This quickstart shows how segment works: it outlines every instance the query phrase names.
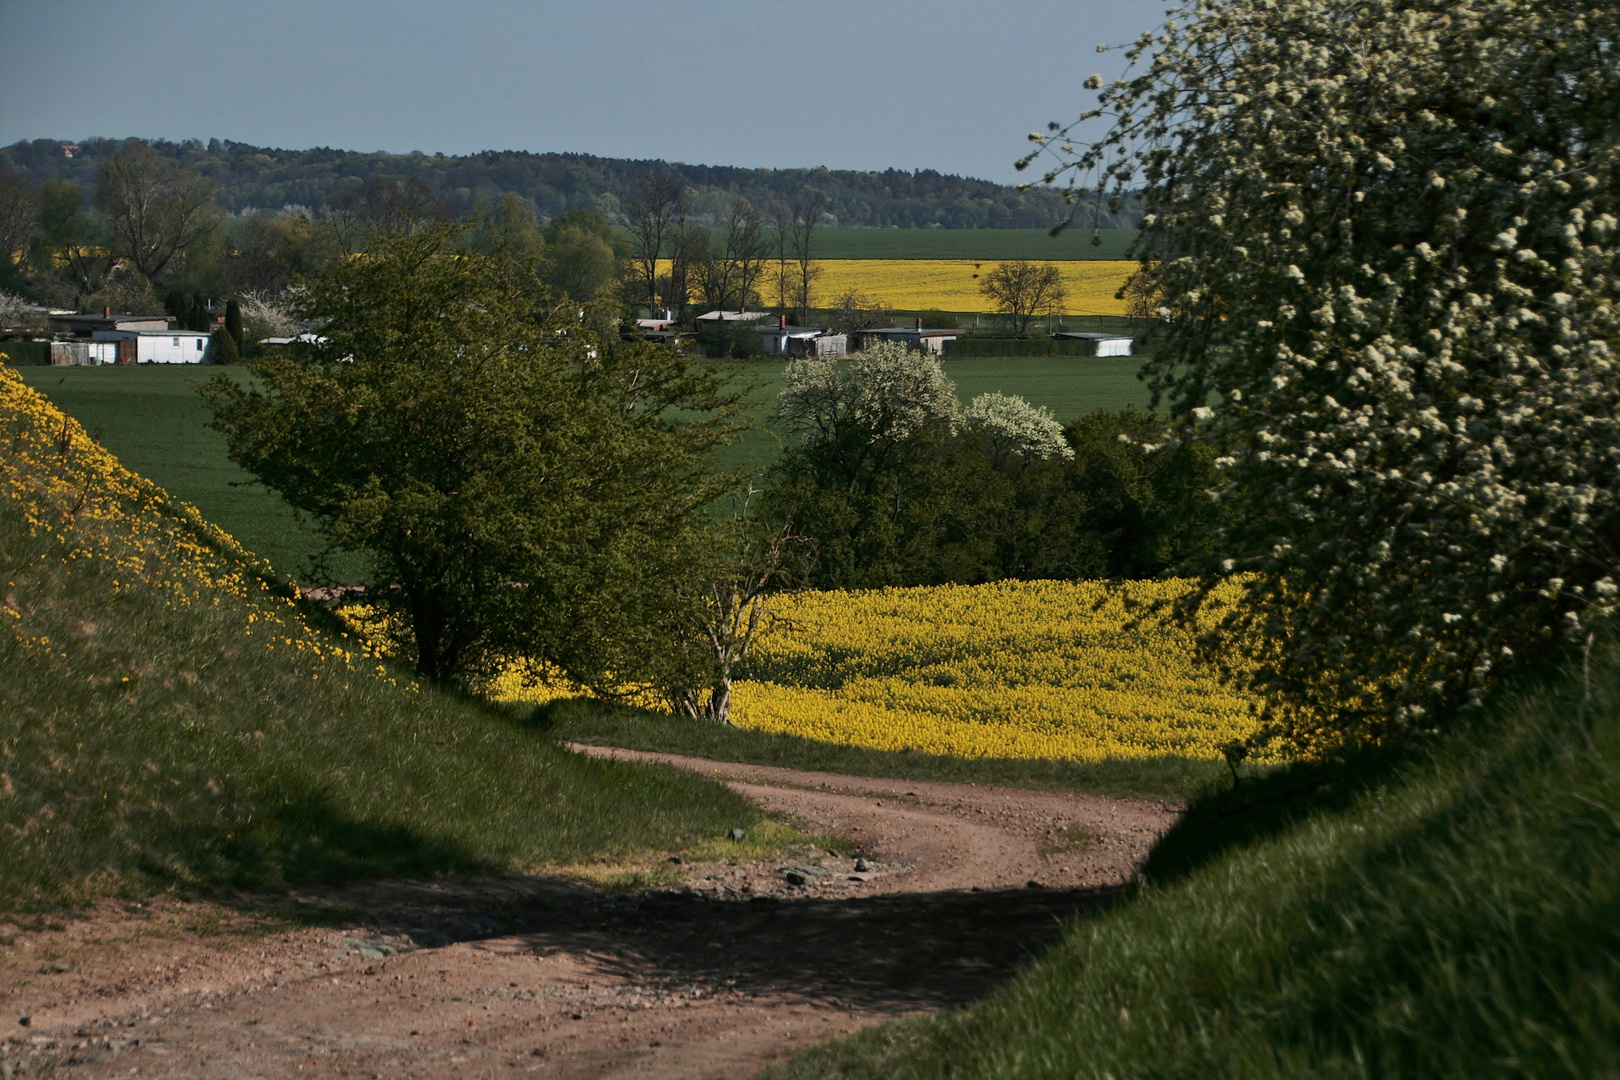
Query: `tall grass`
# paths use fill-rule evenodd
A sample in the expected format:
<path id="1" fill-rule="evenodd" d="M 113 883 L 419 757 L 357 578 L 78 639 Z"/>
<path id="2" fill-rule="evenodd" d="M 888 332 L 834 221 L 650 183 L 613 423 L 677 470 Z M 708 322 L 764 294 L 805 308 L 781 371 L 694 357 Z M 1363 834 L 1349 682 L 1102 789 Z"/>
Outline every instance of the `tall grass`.
<path id="1" fill-rule="evenodd" d="M 1590 695 L 1566 672 L 1502 698 L 1493 715 L 1437 745 L 1362 760 L 1349 768 L 1294 767 L 1202 799 L 1155 851 L 1135 892 L 1105 915 L 1078 920 L 1061 945 L 991 999 L 965 1012 L 876 1028 L 766 1072 L 769 1077 L 1426 1077 L 1594 1077 L 1620 1073 L 1620 652 L 1611 646 L 1594 659 Z"/>
<path id="2" fill-rule="evenodd" d="M 415 682 L 335 633 L 311 628 L 293 600 L 256 574 L 250 557 L 186 506 L 121 468 L 70 421 L 0 367 L 0 909 L 15 909 L 166 888 L 273 887 L 362 876 L 509 871 L 548 864 L 623 858 L 718 840 L 732 827 L 758 824 L 759 812 L 723 788 L 670 770 L 586 760 L 496 712 Z"/>

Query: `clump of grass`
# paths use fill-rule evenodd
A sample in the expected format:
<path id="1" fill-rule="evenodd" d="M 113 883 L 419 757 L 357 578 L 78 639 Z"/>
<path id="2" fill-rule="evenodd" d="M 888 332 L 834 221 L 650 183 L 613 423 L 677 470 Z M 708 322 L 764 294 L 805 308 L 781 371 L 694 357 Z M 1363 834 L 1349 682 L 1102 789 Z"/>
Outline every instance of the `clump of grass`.
<path id="1" fill-rule="evenodd" d="M 1226 770 L 1223 763 L 1176 757 L 1106 760 L 1092 763 L 1028 759 L 960 758 L 911 752 L 893 752 L 817 741 L 796 736 L 722 726 L 709 721 L 656 714 L 582 698 L 552 701 L 528 712 L 528 722 L 563 741 L 700 757 L 722 761 L 824 771 L 848 775 L 947 781 L 1090 792 L 1104 795 L 1183 802 L 1216 783 Z"/>
<path id="2" fill-rule="evenodd" d="M 1617 1075 L 1620 1056 L 1620 748 L 1620 649 L 1594 658 L 1590 696 L 1566 673 L 1502 698 L 1493 716 L 1430 747 L 1370 756 L 1348 767 L 1297 766 L 1201 798 L 1149 859 L 1140 888 L 1110 911 L 1072 924 L 1063 943 L 994 997 L 962 1013 L 879 1027 L 769 1070 L 768 1077 L 1257 1077 L 1585 1077 Z"/>
<path id="3" fill-rule="evenodd" d="M 422 685 L 338 635 L 311 628 L 290 598 L 257 577 L 250 557 L 193 512 L 121 468 L 66 418 L 0 369 L 0 910 L 18 910 L 161 889 L 274 888 L 316 880 L 505 871 L 548 865 L 619 861 L 710 841 L 763 820 L 756 809 L 718 785 L 668 769 L 590 760 L 484 706 Z"/>

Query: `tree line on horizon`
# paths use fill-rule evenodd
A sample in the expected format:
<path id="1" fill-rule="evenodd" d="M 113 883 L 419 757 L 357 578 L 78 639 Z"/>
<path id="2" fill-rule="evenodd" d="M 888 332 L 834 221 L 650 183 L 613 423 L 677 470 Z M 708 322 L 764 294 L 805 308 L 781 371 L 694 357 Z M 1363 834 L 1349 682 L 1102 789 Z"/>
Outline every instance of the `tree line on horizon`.
<path id="1" fill-rule="evenodd" d="M 1048 228 L 1069 212 L 1060 192 L 1017 187 L 925 170 L 758 169 L 608 158 L 579 154 L 490 151 L 469 155 L 396 154 L 329 149 L 283 150 L 218 139 L 177 141 L 154 140 L 147 142 L 158 156 L 213 181 L 219 205 L 230 214 L 273 212 L 295 206 L 316 219 L 340 206 L 348 190 L 376 178 L 416 180 L 457 215 L 469 214 L 479 201 L 515 194 L 543 221 L 570 211 L 593 211 L 620 225 L 623 209 L 650 176 L 668 176 L 690 191 L 693 221 L 722 226 L 728 206 L 739 196 L 757 205 L 811 198 L 824 208 L 824 225 L 889 228 Z M 37 185 L 52 179 L 74 181 L 94 199 L 97 168 L 129 140 L 94 138 L 82 140 L 69 158 L 60 140 L 35 139 L 0 148 L 0 171 L 18 169 Z M 1106 211 L 1101 227 L 1136 227 L 1141 216 L 1135 207 Z"/>

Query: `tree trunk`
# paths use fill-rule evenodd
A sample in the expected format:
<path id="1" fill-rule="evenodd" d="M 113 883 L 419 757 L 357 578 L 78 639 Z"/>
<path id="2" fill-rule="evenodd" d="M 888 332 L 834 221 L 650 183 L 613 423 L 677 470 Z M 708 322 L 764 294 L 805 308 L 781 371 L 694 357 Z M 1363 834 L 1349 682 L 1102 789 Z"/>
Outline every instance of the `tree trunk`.
<path id="1" fill-rule="evenodd" d="M 734 726 L 730 719 L 732 683 L 728 674 L 720 677 L 711 690 L 708 712 L 710 718 L 725 726 Z"/>

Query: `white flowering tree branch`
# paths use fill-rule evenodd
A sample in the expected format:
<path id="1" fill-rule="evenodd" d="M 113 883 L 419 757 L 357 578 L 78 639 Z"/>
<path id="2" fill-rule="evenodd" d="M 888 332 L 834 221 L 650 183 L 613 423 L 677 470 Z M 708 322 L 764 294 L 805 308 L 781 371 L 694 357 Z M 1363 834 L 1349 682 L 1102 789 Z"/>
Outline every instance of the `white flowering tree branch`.
<path id="1" fill-rule="evenodd" d="M 1537 662 L 1615 611 L 1620 560 L 1620 387 L 1615 365 L 1620 219 L 1620 7 L 1607 0 L 1198 0 L 1127 49 L 1127 78 L 1089 82 L 1114 129 L 1098 142 L 1081 146 L 1063 126 L 1034 136 L 1047 181 L 1088 176 L 1115 198 L 1139 189 L 1149 211 L 1137 252 L 1143 261 L 1130 289 L 1169 324 L 1147 376 L 1186 438 L 1219 440 L 1229 505 L 1215 560 L 1198 567 L 1206 590 L 1232 573 L 1245 573 L 1249 599 L 1203 638 L 1207 654 L 1268 701 L 1268 731 L 1305 752 L 1434 727 L 1481 698 L 1514 665 Z"/>

